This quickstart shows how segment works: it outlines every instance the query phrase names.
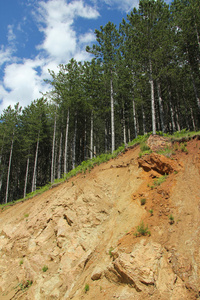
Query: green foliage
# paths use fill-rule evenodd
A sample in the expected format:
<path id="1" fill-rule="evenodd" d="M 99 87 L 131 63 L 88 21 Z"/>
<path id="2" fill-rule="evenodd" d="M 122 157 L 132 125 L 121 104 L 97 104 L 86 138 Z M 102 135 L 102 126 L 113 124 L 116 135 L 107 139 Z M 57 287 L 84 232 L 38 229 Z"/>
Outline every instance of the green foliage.
<path id="1" fill-rule="evenodd" d="M 149 146 L 145 143 L 141 143 L 143 144 L 140 144 L 140 148 L 141 152 L 144 152 L 150 150 Z"/>
<path id="2" fill-rule="evenodd" d="M 44 265 L 42 269 L 43 272 L 46 272 L 48 270 L 48 266 Z"/>
<path id="3" fill-rule="evenodd" d="M 169 220 L 170 224 L 172 225 L 174 222 L 174 216 L 171 214 L 170 213 Z"/>
<path id="4" fill-rule="evenodd" d="M 149 211 L 151 215 L 152 217 L 153 215 L 153 209 L 150 209 Z"/>
<path id="5" fill-rule="evenodd" d="M 142 220 L 141 224 L 137 227 L 137 229 L 136 233 L 133 234 L 137 237 L 139 236 L 143 236 L 147 235 L 150 236 L 151 234 L 151 233 L 148 229 L 148 225 L 145 226 L 143 222 Z"/>
<path id="6" fill-rule="evenodd" d="M 182 152 L 186 152 L 187 153 L 188 152 L 187 147 L 186 149 L 187 143 L 185 142 L 180 144 L 180 148 Z"/>
<path id="7" fill-rule="evenodd" d="M 23 260 L 20 260 L 19 265 L 20 263 L 20 267 L 23 263 Z"/>
<path id="8" fill-rule="evenodd" d="M 164 175 L 158 178 L 159 179 L 154 180 L 154 186 L 159 186 L 164 182 L 165 182 L 168 176 L 169 175 Z"/>
<path id="9" fill-rule="evenodd" d="M 18 288 L 19 287 L 23 292 L 27 290 L 33 283 L 32 279 L 31 281 L 28 280 L 24 283 L 20 283 L 15 287 Z"/>
<path id="10" fill-rule="evenodd" d="M 146 203 L 146 198 L 142 198 L 141 200 L 140 198 L 141 205 L 145 205 Z"/>
<path id="11" fill-rule="evenodd" d="M 85 284 L 84 290 L 86 294 L 89 290 L 89 284 Z"/>
<path id="12" fill-rule="evenodd" d="M 112 246 L 109 250 L 109 254 L 111 258 L 113 256 L 112 252 L 114 249 Z"/>
<path id="13" fill-rule="evenodd" d="M 26 218 L 30 217 L 29 216 L 28 212 L 27 214 L 24 214 L 25 219 Z"/>
<path id="14" fill-rule="evenodd" d="M 157 151 L 157 153 L 165 156 L 169 158 L 173 155 L 175 154 L 175 153 L 172 148 L 168 147 L 165 147 L 167 148 Z"/>

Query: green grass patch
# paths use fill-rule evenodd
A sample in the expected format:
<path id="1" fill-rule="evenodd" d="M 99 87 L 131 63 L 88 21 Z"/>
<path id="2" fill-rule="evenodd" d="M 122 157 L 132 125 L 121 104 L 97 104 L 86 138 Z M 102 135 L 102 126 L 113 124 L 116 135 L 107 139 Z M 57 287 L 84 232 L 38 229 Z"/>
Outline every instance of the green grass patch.
<path id="1" fill-rule="evenodd" d="M 0 204 L 0 209 L 4 210 L 17 203 L 22 202 L 26 200 L 34 197 L 43 193 L 48 190 L 53 186 L 64 182 L 75 176 L 80 173 L 85 174 L 90 171 L 95 167 L 93 166 L 99 165 L 117 157 L 120 153 L 124 153 L 125 149 L 125 145 L 122 145 L 116 150 L 112 153 L 101 154 L 98 156 L 83 162 L 78 166 L 74 169 L 63 175 L 61 179 L 55 179 L 54 183 L 49 183 L 42 187 L 38 187 L 37 190 L 31 193 L 27 194 L 25 198 L 18 199 L 10 202 L 6 204 Z M 153 153 L 146 144 L 147 140 L 152 133 L 152 132 L 148 133 L 148 134 L 141 136 L 140 135 L 132 141 L 128 143 L 128 148 L 139 144 L 141 145 L 141 151 L 139 155 L 140 157 L 146 154 Z M 183 130 L 176 132 L 172 135 L 160 132 L 157 132 L 157 134 L 167 137 L 172 141 L 178 141 L 184 138 L 188 140 L 196 135 L 200 135 L 200 131 L 196 132 L 190 132 L 184 128 Z M 165 149 L 164 152 L 158 152 L 163 155 L 169 156 L 173 153 L 171 149 Z M 187 147 L 182 146 L 182 151 L 187 152 Z"/>
<path id="2" fill-rule="evenodd" d="M 145 205 L 146 203 L 146 198 L 142 198 L 140 199 L 141 205 Z"/>
<path id="3" fill-rule="evenodd" d="M 46 272 L 48 270 L 48 266 L 44 265 L 42 269 L 43 272 Z"/>
<path id="4" fill-rule="evenodd" d="M 151 233 L 148 228 L 148 225 L 145 226 L 142 220 L 141 224 L 137 227 L 137 231 L 133 234 L 137 237 L 139 236 L 143 236 L 147 235 L 150 236 L 151 234 Z"/>
<path id="5" fill-rule="evenodd" d="M 169 175 L 164 175 L 158 178 L 159 179 L 154 180 L 154 186 L 159 186 L 164 182 L 165 182 L 168 176 Z"/>
<path id="6" fill-rule="evenodd" d="M 84 288 L 85 293 L 87 293 L 89 290 L 89 284 L 86 284 Z"/>

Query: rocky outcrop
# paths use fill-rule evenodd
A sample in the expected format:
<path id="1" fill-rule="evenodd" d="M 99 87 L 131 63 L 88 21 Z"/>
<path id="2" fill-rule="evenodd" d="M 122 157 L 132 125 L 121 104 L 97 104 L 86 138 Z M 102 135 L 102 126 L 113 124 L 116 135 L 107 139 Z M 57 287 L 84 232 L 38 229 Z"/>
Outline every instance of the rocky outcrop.
<path id="1" fill-rule="evenodd" d="M 110 264 L 105 273 L 106 278 L 117 283 L 122 284 L 127 284 L 138 292 L 140 293 L 142 292 L 150 296 L 154 294 L 161 299 L 186 299 L 187 291 L 186 287 L 182 281 L 173 271 L 171 266 L 170 266 L 168 254 L 164 248 L 159 244 L 151 241 L 149 242 L 143 239 L 137 244 L 133 248 L 131 253 L 119 253 L 117 258 Z"/>
<path id="2" fill-rule="evenodd" d="M 169 139 L 159 135 L 152 135 L 148 138 L 147 143 L 147 144 L 152 151 L 155 152 L 161 150 L 162 150 L 168 147 L 169 149 L 172 145 L 172 144 L 170 140 Z"/>
<path id="3" fill-rule="evenodd" d="M 180 164 L 179 164 L 175 161 L 162 155 L 156 153 L 152 153 L 143 156 L 140 158 L 138 158 L 138 163 L 140 168 L 141 166 L 145 171 L 149 172 L 147 171 L 153 170 L 160 174 L 164 175 L 167 174 L 167 175 L 172 173 L 175 171 L 179 171 L 181 167 Z"/>

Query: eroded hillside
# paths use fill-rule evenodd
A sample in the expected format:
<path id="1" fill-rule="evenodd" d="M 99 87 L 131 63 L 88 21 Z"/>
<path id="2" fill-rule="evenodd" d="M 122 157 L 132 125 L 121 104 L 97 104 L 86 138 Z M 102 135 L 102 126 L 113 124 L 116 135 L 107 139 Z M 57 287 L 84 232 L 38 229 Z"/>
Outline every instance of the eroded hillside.
<path id="1" fill-rule="evenodd" d="M 182 151 L 177 144 L 175 153 L 169 158 L 153 153 L 139 159 L 139 146 L 128 150 L 115 159 L 96 167 L 89 173 L 79 175 L 37 197 L 15 205 L 0 213 L 0 299 L 25 299 L 29 300 L 58 299 L 96 299 L 122 299 L 126 300 L 137 299 L 182 299 L 197 299 L 200 295 L 200 141 L 196 137 L 187 143 L 187 151 Z M 149 234 L 143 236 L 135 234 L 142 221 L 144 225 L 148 225 Z M 141 206 L 141 198 L 145 203 Z"/>

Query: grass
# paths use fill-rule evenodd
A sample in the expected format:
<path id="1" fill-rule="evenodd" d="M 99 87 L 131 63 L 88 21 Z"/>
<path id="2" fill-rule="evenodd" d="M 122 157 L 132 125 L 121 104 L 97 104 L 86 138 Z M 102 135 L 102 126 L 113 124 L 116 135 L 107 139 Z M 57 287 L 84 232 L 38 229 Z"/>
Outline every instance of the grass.
<path id="1" fill-rule="evenodd" d="M 23 260 L 20 260 L 19 265 L 20 263 L 20 267 L 23 263 Z"/>
<path id="2" fill-rule="evenodd" d="M 174 216 L 171 214 L 170 213 L 169 220 L 170 224 L 172 225 L 174 222 Z"/>
<path id="3" fill-rule="evenodd" d="M 154 186 L 159 186 L 164 182 L 165 182 L 168 176 L 169 175 L 164 175 L 158 178 L 159 179 L 154 180 L 154 184 L 153 182 Z"/>
<path id="4" fill-rule="evenodd" d="M 151 215 L 152 217 L 153 215 L 153 209 L 150 209 L 149 211 Z"/>
<path id="5" fill-rule="evenodd" d="M 85 284 L 84 290 L 86 294 L 89 290 L 89 284 Z"/>
<path id="6" fill-rule="evenodd" d="M 26 291 L 33 283 L 32 279 L 31 281 L 29 280 L 28 280 L 24 283 L 20 283 L 15 287 L 18 288 L 19 287 L 22 291 Z"/>
<path id="7" fill-rule="evenodd" d="M 141 205 L 145 205 L 146 203 L 146 198 L 142 198 L 141 200 L 140 198 Z"/>
<path id="8" fill-rule="evenodd" d="M 111 258 L 113 256 L 112 252 L 114 249 L 112 246 L 109 250 L 109 254 Z"/>
<path id="9" fill-rule="evenodd" d="M 141 224 L 137 227 L 137 231 L 133 234 L 137 237 L 139 236 L 143 236 L 147 235 L 150 236 L 151 234 L 151 233 L 148 229 L 148 225 L 145 226 L 142 220 Z"/>
<path id="10" fill-rule="evenodd" d="M 48 270 L 48 266 L 44 265 L 42 269 L 43 272 L 46 272 Z"/>
<path id="11" fill-rule="evenodd" d="M 124 153 L 125 149 L 125 145 L 124 144 L 112 153 L 102 154 L 92 159 L 86 160 L 88 161 L 83 161 L 80 165 L 66 174 L 63 175 L 61 179 L 55 179 L 53 183 L 49 183 L 44 186 L 36 188 L 38 189 L 31 193 L 27 194 L 25 198 L 18 199 L 13 201 L 6 204 L 0 204 L 0 209 L 4 210 L 13 205 L 17 203 L 22 202 L 26 200 L 34 197 L 41 194 L 58 184 L 60 184 L 66 181 L 80 173 L 84 174 L 88 171 L 89 172 L 95 167 L 93 166 L 99 165 L 112 159 L 116 157 L 121 153 Z M 157 134 L 162 136 L 167 137 L 172 141 L 178 141 L 182 139 L 188 140 L 196 135 L 200 135 L 200 131 L 196 132 L 190 132 L 184 128 L 183 130 L 176 132 L 172 135 L 160 132 L 157 132 Z M 128 143 L 128 148 L 139 144 L 141 145 L 141 151 L 139 155 L 140 157 L 144 155 L 152 152 L 146 144 L 147 138 L 153 133 L 151 132 L 144 135 L 140 135 L 132 141 Z M 167 156 L 170 156 L 172 150 L 167 148 L 162 151 L 164 152 L 158 152 Z M 182 151 L 187 152 L 187 147 L 182 146 Z"/>

